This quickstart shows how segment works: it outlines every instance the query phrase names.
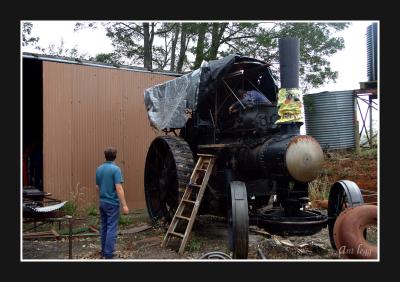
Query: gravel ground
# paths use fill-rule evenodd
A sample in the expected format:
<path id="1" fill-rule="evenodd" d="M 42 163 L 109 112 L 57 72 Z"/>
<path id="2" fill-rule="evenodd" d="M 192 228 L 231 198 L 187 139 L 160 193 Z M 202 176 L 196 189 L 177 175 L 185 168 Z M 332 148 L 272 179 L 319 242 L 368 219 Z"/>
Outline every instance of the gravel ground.
<path id="1" fill-rule="evenodd" d="M 183 255 L 178 255 L 179 242 L 173 241 L 165 249 L 160 246 L 166 230 L 159 228 L 153 228 L 134 234 L 118 235 L 116 247 L 116 259 L 138 259 L 142 260 L 153 259 L 184 259 L 188 260 L 197 259 L 206 253 L 213 251 L 219 251 L 230 254 L 227 246 L 228 234 L 226 222 L 222 219 L 211 217 L 200 216 L 195 225 Z M 260 249 L 267 259 L 338 259 L 337 253 L 331 248 L 327 229 L 310 236 L 290 236 L 286 237 L 264 234 L 259 234 L 251 231 L 258 228 L 250 227 L 248 259 L 260 259 L 257 249 Z M 68 238 L 63 238 L 59 240 L 32 239 L 23 241 L 23 259 L 68 259 Z M 99 237 L 92 236 L 87 238 L 73 238 L 73 259 L 100 259 L 99 250 Z M 136 224 L 144 224 L 136 222 Z"/>

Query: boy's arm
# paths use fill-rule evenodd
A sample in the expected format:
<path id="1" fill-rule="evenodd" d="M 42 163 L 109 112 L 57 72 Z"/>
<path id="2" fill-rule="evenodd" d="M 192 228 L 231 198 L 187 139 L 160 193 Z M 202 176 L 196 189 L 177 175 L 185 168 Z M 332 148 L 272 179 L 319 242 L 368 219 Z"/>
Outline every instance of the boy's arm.
<path id="1" fill-rule="evenodd" d="M 124 214 L 128 214 L 129 213 L 129 209 L 126 203 L 126 201 L 123 188 L 121 183 L 116 183 L 118 184 L 115 184 L 116 191 L 122 206 L 123 212 Z"/>

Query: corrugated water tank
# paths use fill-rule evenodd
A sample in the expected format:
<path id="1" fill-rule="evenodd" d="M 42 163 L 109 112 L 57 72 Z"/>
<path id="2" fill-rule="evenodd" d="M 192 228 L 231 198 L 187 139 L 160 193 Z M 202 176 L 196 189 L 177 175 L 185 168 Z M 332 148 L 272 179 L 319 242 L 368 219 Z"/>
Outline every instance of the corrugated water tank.
<path id="1" fill-rule="evenodd" d="M 323 149 L 347 149 L 355 147 L 355 103 L 352 89 L 347 91 L 323 92 L 304 95 L 304 101 L 305 123 L 307 134 L 312 136 L 319 142 Z"/>

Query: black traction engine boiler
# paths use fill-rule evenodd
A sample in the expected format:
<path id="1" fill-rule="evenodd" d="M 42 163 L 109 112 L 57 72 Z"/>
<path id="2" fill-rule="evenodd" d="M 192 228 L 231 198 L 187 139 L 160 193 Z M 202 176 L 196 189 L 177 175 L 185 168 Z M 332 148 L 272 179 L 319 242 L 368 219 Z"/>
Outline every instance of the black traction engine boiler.
<path id="1" fill-rule="evenodd" d="M 239 55 L 233 54 L 218 60 L 203 63 L 199 69 L 162 84 L 153 86 L 145 91 L 145 104 L 151 126 L 166 133 L 154 139 L 148 150 L 145 167 L 145 195 L 148 212 L 154 222 L 171 220 L 200 153 L 216 155 L 216 162 L 198 213 L 222 216 L 228 218 L 230 237 L 230 247 L 235 258 L 247 258 L 249 225 L 256 225 L 273 234 L 309 235 L 318 232 L 327 225 L 328 217 L 318 211 L 307 208 L 309 183 L 319 175 L 323 162 L 323 153 L 319 144 L 313 137 L 299 134 L 302 122 L 278 122 L 278 87 L 270 69 L 271 65 L 263 61 Z M 279 40 L 280 58 L 281 88 L 290 89 L 298 89 L 299 39 L 289 38 Z M 237 112 L 229 112 L 229 106 L 241 99 L 237 95 L 239 89 L 261 92 L 270 102 L 242 104 Z"/>

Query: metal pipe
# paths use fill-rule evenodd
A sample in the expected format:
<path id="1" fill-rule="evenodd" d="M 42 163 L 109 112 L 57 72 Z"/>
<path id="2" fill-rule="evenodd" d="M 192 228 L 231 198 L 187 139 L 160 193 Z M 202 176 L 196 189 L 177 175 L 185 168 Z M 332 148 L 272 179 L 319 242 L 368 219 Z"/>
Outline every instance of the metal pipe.
<path id="1" fill-rule="evenodd" d="M 69 259 L 72 259 L 72 216 L 67 215 L 66 218 L 68 219 L 69 229 Z"/>
<path id="2" fill-rule="evenodd" d="M 261 259 L 266 260 L 267 258 L 266 257 L 260 248 L 259 249 L 258 247 L 257 252 Z"/>
<path id="3" fill-rule="evenodd" d="M 355 148 L 356 154 L 359 154 L 360 152 L 360 143 L 359 126 L 359 122 L 357 117 L 357 113 L 358 97 L 356 93 L 354 96 L 354 113 L 355 125 L 354 129 L 355 141 Z"/>
<path id="4" fill-rule="evenodd" d="M 237 100 L 243 108 L 244 109 L 246 108 L 239 98 L 237 97 L 233 91 L 225 81 L 224 79 L 223 81 L 225 85 L 231 93 Z"/>
<path id="5" fill-rule="evenodd" d="M 373 128 L 372 121 L 373 123 L 372 110 L 373 112 L 372 105 L 372 96 L 369 96 L 369 105 L 368 103 L 369 107 L 370 111 L 369 110 L 370 118 L 370 136 L 369 134 L 370 138 L 370 148 L 372 148 L 373 144 L 373 139 L 372 141 L 373 133 Z"/>
<path id="6" fill-rule="evenodd" d="M 281 81 L 281 88 L 299 88 L 299 69 L 300 47 L 300 42 L 299 38 L 280 38 L 278 42 L 279 48 L 280 77 Z"/>

